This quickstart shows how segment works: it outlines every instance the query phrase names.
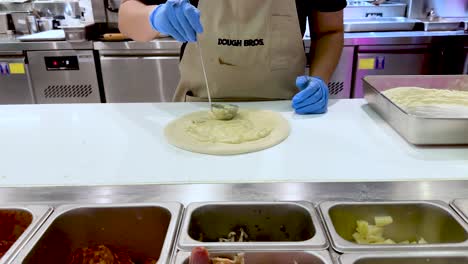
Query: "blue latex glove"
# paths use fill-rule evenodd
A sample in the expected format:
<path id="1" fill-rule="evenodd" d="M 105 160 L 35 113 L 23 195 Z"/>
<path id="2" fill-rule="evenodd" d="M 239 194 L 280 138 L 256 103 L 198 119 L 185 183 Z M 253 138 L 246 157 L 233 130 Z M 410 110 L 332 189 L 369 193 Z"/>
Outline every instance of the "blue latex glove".
<path id="1" fill-rule="evenodd" d="M 327 110 L 329 95 L 329 91 L 326 83 L 322 79 L 318 77 L 305 76 L 301 76 L 296 79 L 296 85 L 301 91 L 295 95 L 292 100 L 292 106 L 295 110 L 297 114 L 324 114 Z"/>
<path id="2" fill-rule="evenodd" d="M 165 4 L 158 5 L 151 13 L 149 17 L 150 23 L 153 29 L 163 34 L 169 35 L 182 42 L 195 42 L 197 39 L 197 33 L 203 33 L 203 28 L 200 19 L 200 11 L 192 5 L 188 0 L 168 0 Z"/>

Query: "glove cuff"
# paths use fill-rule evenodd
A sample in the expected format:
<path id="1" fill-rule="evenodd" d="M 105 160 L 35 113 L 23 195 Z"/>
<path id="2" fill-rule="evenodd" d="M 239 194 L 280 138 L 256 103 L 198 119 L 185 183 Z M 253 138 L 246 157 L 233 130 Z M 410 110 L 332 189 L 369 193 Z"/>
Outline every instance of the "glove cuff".
<path id="1" fill-rule="evenodd" d="M 157 14 L 158 10 L 165 4 L 161 4 L 159 5 L 152 10 L 149 16 L 149 21 L 151 28 L 155 31 L 159 32 L 160 33 L 164 33 L 159 31 L 154 23 L 155 19 L 154 18 Z"/>

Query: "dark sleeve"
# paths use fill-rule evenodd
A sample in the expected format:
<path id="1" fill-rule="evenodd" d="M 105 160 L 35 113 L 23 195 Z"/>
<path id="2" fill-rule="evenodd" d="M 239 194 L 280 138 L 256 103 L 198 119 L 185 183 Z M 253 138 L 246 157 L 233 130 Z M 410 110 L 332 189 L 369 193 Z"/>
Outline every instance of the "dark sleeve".
<path id="1" fill-rule="evenodd" d="M 309 1 L 309 2 L 311 6 L 310 8 L 317 11 L 322 12 L 335 12 L 343 10 L 347 5 L 347 1 L 345 0 L 317 0 L 313 1 Z"/>
<path id="2" fill-rule="evenodd" d="M 162 4 L 166 2 L 166 0 L 138 0 L 141 2 L 145 4 L 146 5 L 157 5 Z"/>

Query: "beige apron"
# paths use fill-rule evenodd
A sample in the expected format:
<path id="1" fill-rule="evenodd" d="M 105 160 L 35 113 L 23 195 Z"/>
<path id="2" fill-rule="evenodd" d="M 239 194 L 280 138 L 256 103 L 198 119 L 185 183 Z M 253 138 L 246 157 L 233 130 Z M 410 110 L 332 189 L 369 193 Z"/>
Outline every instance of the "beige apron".
<path id="1" fill-rule="evenodd" d="M 294 94 L 298 92 L 295 83 L 296 77 L 304 74 L 306 60 L 296 7 L 295 0 L 200 0 L 198 7 L 202 15 L 201 21 L 204 27 L 204 33 L 198 37 L 202 49 L 211 95 L 214 101 L 246 101 L 291 99 Z M 176 101 L 207 101 L 207 93 L 198 50 L 195 43 L 188 43 L 180 65 L 181 77 L 174 99 Z"/>

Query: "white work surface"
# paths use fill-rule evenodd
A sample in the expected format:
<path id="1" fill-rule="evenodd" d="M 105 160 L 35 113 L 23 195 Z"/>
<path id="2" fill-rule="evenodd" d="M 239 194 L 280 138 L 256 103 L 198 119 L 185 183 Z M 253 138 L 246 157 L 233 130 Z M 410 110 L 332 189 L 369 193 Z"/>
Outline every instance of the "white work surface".
<path id="1" fill-rule="evenodd" d="M 142 184 L 270 182 L 292 181 L 297 182 L 436 180 L 468 179 L 468 147 L 417 147 L 410 145 L 369 108 L 364 100 L 340 100 L 331 102 L 327 115 L 309 116 L 298 116 L 291 111 L 290 102 L 271 102 L 247 104 L 242 106 L 281 111 L 291 124 L 291 133 L 288 139 L 279 145 L 260 152 L 235 156 L 212 156 L 193 153 L 178 149 L 167 143 L 162 130 L 168 122 L 184 114 L 206 108 L 206 104 L 171 103 L 163 104 L 87 104 L 65 105 L 24 105 L 0 106 L 0 186 L 113 185 Z"/>

